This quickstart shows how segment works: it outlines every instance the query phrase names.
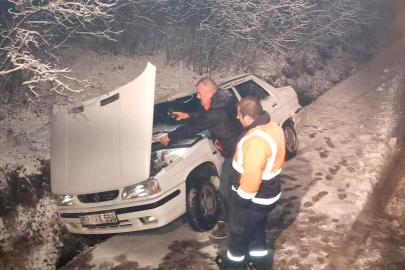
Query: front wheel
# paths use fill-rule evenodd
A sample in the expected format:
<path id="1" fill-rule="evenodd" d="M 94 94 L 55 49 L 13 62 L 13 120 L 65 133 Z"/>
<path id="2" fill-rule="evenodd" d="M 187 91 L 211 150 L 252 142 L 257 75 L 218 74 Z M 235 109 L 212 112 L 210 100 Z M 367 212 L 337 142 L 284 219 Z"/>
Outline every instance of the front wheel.
<path id="1" fill-rule="evenodd" d="M 296 156 L 298 148 L 298 141 L 296 133 L 294 128 L 291 123 L 288 122 L 283 125 L 283 126 L 286 142 L 286 159 L 288 160 L 293 158 Z"/>
<path id="2" fill-rule="evenodd" d="M 201 178 L 197 178 L 199 179 L 194 179 L 187 184 L 187 207 L 186 214 L 187 220 L 191 228 L 195 231 L 202 232 L 210 230 L 215 226 L 218 220 L 219 216 L 219 197 L 217 192 L 214 186 L 210 183 L 209 179 Z"/>

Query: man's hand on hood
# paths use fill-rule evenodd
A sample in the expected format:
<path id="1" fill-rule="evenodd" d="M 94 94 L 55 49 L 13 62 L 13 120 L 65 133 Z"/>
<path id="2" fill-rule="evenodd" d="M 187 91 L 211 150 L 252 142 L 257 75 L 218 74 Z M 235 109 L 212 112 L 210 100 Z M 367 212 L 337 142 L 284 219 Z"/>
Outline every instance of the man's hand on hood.
<path id="1" fill-rule="evenodd" d="M 167 146 L 170 141 L 170 139 L 168 135 L 166 134 L 162 136 L 158 138 L 157 137 L 157 141 L 158 141 L 165 146 Z"/>

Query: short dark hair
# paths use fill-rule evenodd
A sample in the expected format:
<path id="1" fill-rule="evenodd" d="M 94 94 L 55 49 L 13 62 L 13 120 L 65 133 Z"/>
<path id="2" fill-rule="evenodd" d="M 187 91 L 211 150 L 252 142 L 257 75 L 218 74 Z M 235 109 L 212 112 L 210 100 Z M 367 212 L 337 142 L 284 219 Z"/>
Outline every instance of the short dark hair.
<path id="1" fill-rule="evenodd" d="M 242 116 L 248 115 L 254 119 L 254 120 L 258 118 L 257 117 L 263 113 L 263 109 L 261 104 L 259 100 L 257 98 L 250 96 L 249 96 L 242 99 L 238 102 L 237 107 L 239 108 L 239 112 L 243 115 Z"/>
<path id="2" fill-rule="evenodd" d="M 217 91 L 218 87 L 216 83 L 212 78 L 208 77 L 203 77 L 197 82 L 196 86 L 200 85 L 201 83 L 205 85 L 204 86 L 208 87 L 210 91 L 215 92 Z"/>

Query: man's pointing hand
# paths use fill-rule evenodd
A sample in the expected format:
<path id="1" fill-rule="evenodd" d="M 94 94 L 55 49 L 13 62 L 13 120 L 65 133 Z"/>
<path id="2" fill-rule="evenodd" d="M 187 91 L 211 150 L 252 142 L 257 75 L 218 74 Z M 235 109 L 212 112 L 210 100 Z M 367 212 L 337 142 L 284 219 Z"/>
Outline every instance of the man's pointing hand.
<path id="1" fill-rule="evenodd" d="M 189 118 L 189 114 L 188 113 L 180 112 L 174 112 L 172 113 L 172 117 L 173 117 L 178 121 L 182 120 L 187 119 Z"/>

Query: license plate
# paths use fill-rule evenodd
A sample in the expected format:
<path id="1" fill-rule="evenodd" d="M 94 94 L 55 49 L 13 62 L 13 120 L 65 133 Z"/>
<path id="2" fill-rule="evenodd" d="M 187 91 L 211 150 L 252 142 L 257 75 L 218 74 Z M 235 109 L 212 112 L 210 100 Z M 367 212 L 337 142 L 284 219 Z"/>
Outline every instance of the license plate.
<path id="1" fill-rule="evenodd" d="M 83 226 L 101 225 L 116 224 L 118 223 L 118 219 L 115 213 L 113 212 L 108 212 L 110 213 L 105 213 L 93 215 L 80 216 L 80 219 Z"/>

